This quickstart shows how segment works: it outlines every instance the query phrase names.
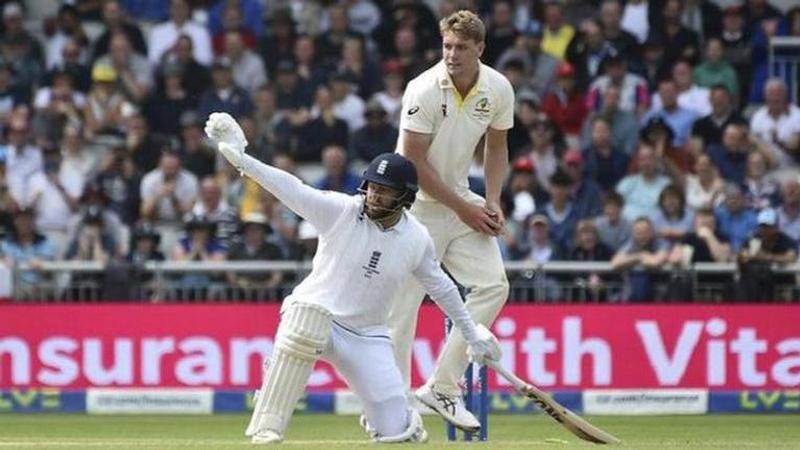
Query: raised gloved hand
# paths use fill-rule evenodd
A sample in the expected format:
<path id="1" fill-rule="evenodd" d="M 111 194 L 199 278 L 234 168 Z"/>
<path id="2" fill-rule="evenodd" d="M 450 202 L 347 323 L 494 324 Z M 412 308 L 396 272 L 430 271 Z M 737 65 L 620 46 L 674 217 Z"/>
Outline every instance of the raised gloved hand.
<path id="1" fill-rule="evenodd" d="M 490 361 L 498 361 L 503 354 L 497 339 L 488 328 L 480 324 L 476 326 L 476 337 L 472 342 L 468 342 L 468 346 L 467 353 L 471 362 L 481 365 L 485 365 Z"/>
<path id="2" fill-rule="evenodd" d="M 218 143 L 226 143 L 236 148 L 244 149 L 248 143 L 241 128 L 234 118 L 226 113 L 212 113 L 206 122 L 205 131 L 208 137 Z"/>

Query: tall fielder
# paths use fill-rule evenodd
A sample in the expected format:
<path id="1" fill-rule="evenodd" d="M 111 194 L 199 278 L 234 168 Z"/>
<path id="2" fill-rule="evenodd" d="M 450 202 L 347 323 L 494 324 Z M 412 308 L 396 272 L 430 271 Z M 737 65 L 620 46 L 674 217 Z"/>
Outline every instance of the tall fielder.
<path id="1" fill-rule="evenodd" d="M 478 16 L 463 9 L 441 20 L 440 29 L 443 42 L 443 58 L 439 63 L 409 82 L 403 97 L 400 126 L 401 132 L 397 151 L 416 164 L 421 190 L 411 212 L 428 230 L 433 238 L 436 254 L 456 280 L 468 290 L 466 306 L 477 322 L 488 325 L 492 323 L 507 299 L 508 284 L 496 237 L 504 229 L 505 221 L 500 205 L 500 196 L 508 165 L 507 132 L 513 125 L 514 94 L 512 86 L 503 75 L 479 61 L 484 48 L 485 28 Z M 448 339 L 432 376 L 416 393 L 418 399 L 435 410 L 453 425 L 468 431 L 476 431 L 481 425 L 464 406 L 458 384 L 467 366 L 466 345 L 462 334 L 456 332 Z M 409 278 L 389 316 L 397 360 L 408 386 L 410 382 L 411 352 L 416 324 L 418 309 L 424 296 L 424 288 L 414 279 Z M 477 144 L 485 135 L 484 166 L 486 185 L 485 200 L 468 189 L 468 172 Z"/>
<path id="2" fill-rule="evenodd" d="M 457 288 L 441 269 L 435 257 L 433 243 L 424 226 L 405 211 L 414 201 L 417 188 L 417 175 L 413 164 L 402 156 L 390 153 L 376 156 L 365 172 L 360 195 L 354 196 L 315 190 L 290 174 L 262 163 L 244 153 L 247 143 L 241 129 L 230 115 L 214 112 L 206 124 L 206 134 L 217 142 L 220 153 L 231 163 L 315 227 L 320 235 L 312 271 L 284 301 L 273 351 L 265 367 L 265 377 L 246 433 L 254 443 L 281 443 L 296 403 L 299 399 L 316 360 L 322 358 L 333 364 L 365 406 L 362 424 L 376 442 L 421 442 L 427 438 L 420 416 L 407 402 L 405 386 L 395 360 L 386 322 L 391 300 L 407 275 L 412 274 L 453 321 L 469 342 L 469 357 L 479 363 L 500 358 L 500 346 L 489 330 L 475 323 L 460 299 Z"/>

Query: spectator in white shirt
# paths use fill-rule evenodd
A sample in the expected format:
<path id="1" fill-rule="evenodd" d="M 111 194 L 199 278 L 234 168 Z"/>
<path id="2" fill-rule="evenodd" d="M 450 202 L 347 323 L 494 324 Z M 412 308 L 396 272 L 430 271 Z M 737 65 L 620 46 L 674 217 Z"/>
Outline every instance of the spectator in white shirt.
<path id="1" fill-rule="evenodd" d="M 672 71 L 672 77 L 678 89 L 678 105 L 682 108 L 695 112 L 699 118 L 711 114 L 712 108 L 710 98 L 710 90 L 704 87 L 700 87 L 693 83 L 692 67 L 686 60 L 680 60 L 674 64 Z M 653 98 L 653 109 L 657 110 L 662 108 L 662 100 L 660 94 L 656 94 Z"/>
<path id="2" fill-rule="evenodd" d="M 145 58 L 134 51 L 130 44 L 128 36 L 122 31 L 117 31 L 112 34 L 110 41 L 108 54 L 98 59 L 97 64 L 107 64 L 117 72 L 117 82 L 121 90 L 127 97 L 136 102 L 142 101 L 150 91 L 153 85 L 152 66 Z"/>
<path id="3" fill-rule="evenodd" d="M 353 92 L 352 80 L 347 74 L 338 72 L 332 75 L 329 84 L 331 95 L 334 105 L 334 116 L 347 122 L 349 132 L 352 133 L 359 129 L 365 125 L 364 113 L 365 109 L 365 102 Z"/>
<path id="4" fill-rule="evenodd" d="M 159 63 L 163 54 L 173 47 L 180 35 L 188 35 L 192 40 L 194 58 L 203 65 L 211 65 L 213 55 L 210 34 L 206 28 L 190 20 L 191 7 L 186 0 L 171 0 L 169 12 L 170 16 L 170 21 L 155 26 L 150 34 L 148 46 L 149 50 L 148 58 L 151 63 L 155 64 Z"/>
<path id="5" fill-rule="evenodd" d="M 777 157 L 780 167 L 794 171 L 800 161 L 800 107 L 789 103 L 787 87 L 784 81 L 778 78 L 774 78 L 767 81 L 764 88 L 765 105 L 758 109 L 751 119 L 750 124 L 752 132 L 763 141 L 767 143 L 773 155 Z"/>
<path id="6" fill-rule="evenodd" d="M 253 51 L 246 48 L 241 31 L 227 31 L 224 36 L 224 45 L 225 55 L 231 59 L 233 78 L 236 84 L 249 92 L 250 94 L 254 94 L 258 88 L 267 82 L 266 71 L 262 59 Z"/>
<path id="7" fill-rule="evenodd" d="M 18 116 L 11 119 L 9 124 L 5 131 L 7 138 L 6 169 L 8 188 L 12 198 L 18 204 L 24 204 L 28 198 L 27 191 L 27 180 L 43 169 L 43 161 L 42 154 L 39 148 L 29 143 L 29 124 L 25 118 Z"/>

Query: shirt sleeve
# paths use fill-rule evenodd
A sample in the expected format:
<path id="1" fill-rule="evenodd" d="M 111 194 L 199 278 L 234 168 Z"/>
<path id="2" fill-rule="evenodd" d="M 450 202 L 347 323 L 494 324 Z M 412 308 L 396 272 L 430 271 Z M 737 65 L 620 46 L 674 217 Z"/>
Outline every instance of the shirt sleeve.
<path id="1" fill-rule="evenodd" d="M 305 184 L 295 176 L 284 171 L 267 165 L 248 155 L 244 155 L 244 173 L 272 194 L 286 206 L 312 224 L 317 231 L 322 234 L 329 230 L 346 210 L 350 200 L 349 196 L 334 192 L 317 190 Z"/>
<path id="2" fill-rule="evenodd" d="M 490 122 L 490 127 L 496 130 L 507 130 L 513 127 L 514 117 L 514 93 L 513 88 L 506 78 L 503 76 L 498 95 L 499 100 L 498 107 L 491 123 Z"/>
<path id="3" fill-rule="evenodd" d="M 447 315 L 461 332 L 468 344 L 477 340 L 476 324 L 467 310 L 455 284 L 441 268 L 435 254 L 433 242 L 428 235 L 424 253 L 421 262 L 413 272 L 413 275 L 434 301 Z"/>
<path id="4" fill-rule="evenodd" d="M 408 86 L 403 97 L 400 122 L 400 130 L 406 130 L 418 133 L 427 134 L 433 133 L 435 122 L 435 112 L 432 108 L 429 100 L 426 99 L 424 93 L 418 83 L 411 82 Z"/>

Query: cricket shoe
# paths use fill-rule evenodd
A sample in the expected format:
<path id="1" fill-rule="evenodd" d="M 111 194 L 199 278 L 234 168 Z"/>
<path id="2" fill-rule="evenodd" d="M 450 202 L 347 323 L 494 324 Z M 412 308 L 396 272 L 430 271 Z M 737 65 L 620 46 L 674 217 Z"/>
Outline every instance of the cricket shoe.
<path id="1" fill-rule="evenodd" d="M 272 430 L 262 430 L 252 436 L 251 441 L 252 444 L 280 444 L 283 440 L 283 436 L 280 434 Z"/>
<path id="2" fill-rule="evenodd" d="M 454 426 L 466 432 L 477 432 L 480 428 L 480 424 L 471 412 L 466 409 L 461 395 L 450 395 L 436 391 L 428 385 L 424 385 L 415 392 L 415 397 L 421 402 L 433 410 Z"/>
<path id="3" fill-rule="evenodd" d="M 375 439 L 378 435 L 377 431 L 369 424 L 367 420 L 365 415 L 362 414 L 359 419 L 359 422 L 361 426 L 367 434 L 371 439 Z"/>

